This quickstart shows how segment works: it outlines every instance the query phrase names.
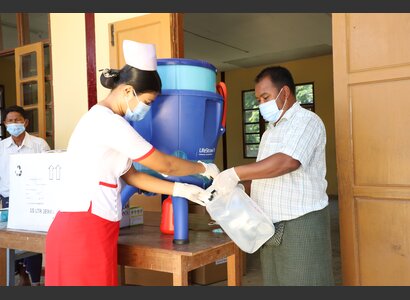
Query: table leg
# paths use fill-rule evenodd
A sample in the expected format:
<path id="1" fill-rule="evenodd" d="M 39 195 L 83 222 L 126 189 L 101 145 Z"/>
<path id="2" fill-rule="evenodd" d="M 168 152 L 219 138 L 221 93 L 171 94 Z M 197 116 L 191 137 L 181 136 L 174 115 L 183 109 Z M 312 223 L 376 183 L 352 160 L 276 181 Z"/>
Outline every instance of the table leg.
<path id="1" fill-rule="evenodd" d="M 182 272 L 181 270 L 177 270 L 179 271 L 173 273 L 173 285 L 176 286 L 188 286 L 188 272 Z"/>
<path id="2" fill-rule="evenodd" d="M 6 268 L 7 264 L 6 259 L 6 249 L 4 248 L 0 248 L 0 286 L 6 286 L 6 281 L 7 273 Z"/>
<path id="3" fill-rule="evenodd" d="M 125 284 L 125 266 L 121 265 L 118 265 L 118 282 L 119 286 L 124 286 Z"/>
<path id="4" fill-rule="evenodd" d="M 7 286 L 15 286 L 15 263 L 16 259 L 15 250 L 13 249 L 8 249 L 6 250 L 7 266 Z"/>
<path id="5" fill-rule="evenodd" d="M 227 257 L 227 285 L 230 286 L 240 286 L 243 272 L 242 274 L 242 267 L 241 252 L 239 248 L 235 245 L 234 246 L 234 254 Z"/>

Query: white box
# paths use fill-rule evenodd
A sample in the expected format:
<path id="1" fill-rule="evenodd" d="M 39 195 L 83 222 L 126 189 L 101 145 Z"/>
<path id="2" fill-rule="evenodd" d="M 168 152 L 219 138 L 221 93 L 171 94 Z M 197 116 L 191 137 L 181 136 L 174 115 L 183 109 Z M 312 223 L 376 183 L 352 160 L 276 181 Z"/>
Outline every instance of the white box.
<path id="1" fill-rule="evenodd" d="M 130 220 L 130 226 L 141 224 L 143 224 L 143 207 L 137 206 L 135 207 L 133 207 L 129 208 L 130 214 L 129 212 Z"/>
<path id="2" fill-rule="evenodd" d="M 128 203 L 122 210 L 122 217 L 120 221 L 120 228 L 129 227 L 130 225 L 130 209 L 128 205 Z"/>
<path id="3" fill-rule="evenodd" d="M 7 228 L 37 231 L 47 231 L 53 220 L 57 211 L 60 194 L 64 180 L 65 158 L 65 152 L 46 152 L 44 153 L 22 154 L 16 154 L 10 155 L 10 176 L 9 211 Z"/>

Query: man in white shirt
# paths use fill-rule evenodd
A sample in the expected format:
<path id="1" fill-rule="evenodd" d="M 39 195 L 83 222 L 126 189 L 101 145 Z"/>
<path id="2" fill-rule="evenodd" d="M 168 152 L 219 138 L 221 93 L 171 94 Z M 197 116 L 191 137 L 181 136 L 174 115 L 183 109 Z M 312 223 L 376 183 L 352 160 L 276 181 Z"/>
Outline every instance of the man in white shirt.
<path id="1" fill-rule="evenodd" d="M 9 204 L 9 155 L 17 153 L 35 153 L 44 152 L 50 150 L 50 147 L 44 139 L 28 134 L 26 130 L 29 120 L 27 119 L 25 110 L 19 106 L 11 106 L 6 108 L 4 114 L 4 123 L 7 131 L 10 135 L 9 137 L 0 141 L 0 199 L 3 208 L 7 208 Z M 20 273 L 20 285 L 36 285 L 40 284 L 42 264 L 42 255 L 38 254 L 26 258 L 22 261 L 17 263 L 16 268 Z M 25 271 L 24 265 L 26 268 L 31 277 L 32 284 Z"/>
<path id="2" fill-rule="evenodd" d="M 324 125 L 320 118 L 314 113 L 301 107 L 295 98 L 295 86 L 291 73 L 285 68 L 279 66 L 265 68 L 255 78 L 255 96 L 258 101 L 261 115 L 269 124 L 261 139 L 257 158 L 255 163 L 230 168 L 220 173 L 213 182 L 214 189 L 220 193 L 229 193 L 239 181 L 252 180 L 251 189 L 251 197 L 271 219 L 275 226 L 275 235 L 260 248 L 261 265 L 264 285 L 334 285 L 332 266 L 330 231 L 330 219 L 328 209 L 325 150 L 326 142 L 326 133 Z"/>

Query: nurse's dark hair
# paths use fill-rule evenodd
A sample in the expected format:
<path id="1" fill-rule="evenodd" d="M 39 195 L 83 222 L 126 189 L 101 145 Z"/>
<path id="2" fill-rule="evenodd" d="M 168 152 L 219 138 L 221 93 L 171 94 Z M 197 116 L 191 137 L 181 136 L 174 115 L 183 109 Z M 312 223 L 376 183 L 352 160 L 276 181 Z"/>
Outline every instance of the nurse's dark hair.
<path id="1" fill-rule="evenodd" d="M 24 119 L 27 119 L 26 112 L 23 107 L 15 105 L 13 105 L 8 107 L 4 110 L 4 112 L 2 118 L 2 120 L 5 120 L 6 116 L 11 112 L 16 112 L 20 114 Z"/>
<path id="2" fill-rule="evenodd" d="M 294 96 L 295 94 L 295 86 L 293 78 L 289 70 L 283 67 L 279 66 L 271 66 L 273 67 L 268 67 L 264 69 L 257 75 L 255 79 L 255 83 L 259 83 L 263 78 L 269 77 L 274 86 L 278 89 L 278 92 L 284 85 L 288 86 Z"/>
<path id="3" fill-rule="evenodd" d="M 132 86 L 135 90 L 137 94 L 147 92 L 155 92 L 160 93 L 162 86 L 161 80 L 157 71 L 148 71 L 140 70 L 131 66 L 126 64 L 123 68 L 119 70 L 115 69 L 103 69 L 100 77 L 100 81 L 103 86 L 112 90 L 122 84 L 127 84 Z"/>

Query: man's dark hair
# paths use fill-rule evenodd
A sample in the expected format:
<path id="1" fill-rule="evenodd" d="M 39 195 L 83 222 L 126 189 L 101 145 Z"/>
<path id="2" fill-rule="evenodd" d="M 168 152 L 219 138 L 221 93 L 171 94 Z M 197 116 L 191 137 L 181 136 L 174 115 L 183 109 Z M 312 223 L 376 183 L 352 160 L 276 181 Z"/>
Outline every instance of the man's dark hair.
<path id="1" fill-rule="evenodd" d="M 5 120 L 6 116 L 11 112 L 16 112 L 20 114 L 24 119 L 27 119 L 26 112 L 23 107 L 15 105 L 14 105 L 7 107 L 4 111 L 3 120 Z"/>
<path id="2" fill-rule="evenodd" d="M 268 67 L 264 69 L 257 75 L 255 79 L 255 83 L 259 83 L 260 81 L 266 77 L 269 77 L 274 86 L 279 90 L 284 86 L 288 86 L 291 91 L 292 94 L 295 95 L 295 86 L 293 78 L 289 70 L 283 67 L 279 66 L 271 66 L 273 67 Z"/>

